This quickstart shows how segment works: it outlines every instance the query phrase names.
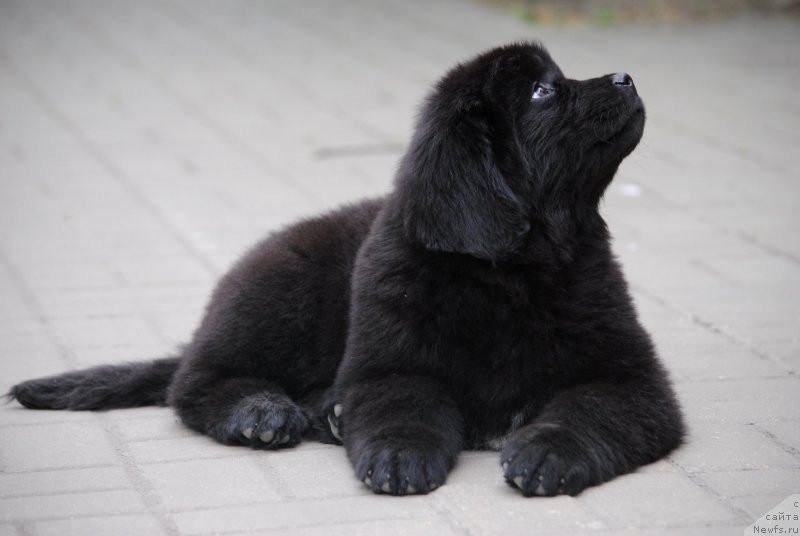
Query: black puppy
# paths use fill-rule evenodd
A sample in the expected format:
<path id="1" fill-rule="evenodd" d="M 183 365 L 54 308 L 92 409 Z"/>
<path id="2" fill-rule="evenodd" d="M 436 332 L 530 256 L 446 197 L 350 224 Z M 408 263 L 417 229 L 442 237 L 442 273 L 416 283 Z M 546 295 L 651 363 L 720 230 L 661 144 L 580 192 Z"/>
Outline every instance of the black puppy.
<path id="1" fill-rule="evenodd" d="M 359 478 L 375 491 L 396 494 L 427 493 L 443 483 L 462 449 L 498 449 L 506 481 L 526 495 L 572 494 L 662 457 L 680 444 L 684 430 L 678 405 L 649 337 L 639 323 L 620 269 L 614 258 L 598 204 L 618 165 L 636 146 L 644 129 L 644 109 L 630 76 L 620 73 L 583 81 L 566 79 L 541 45 L 524 43 L 494 49 L 448 72 L 426 101 L 411 144 L 399 167 L 394 191 L 384 199 L 363 202 L 292 226 L 257 245 L 222 279 L 191 342 L 177 356 L 147 363 L 100 367 L 22 383 L 9 393 L 26 407 L 85 410 L 164 404 L 174 407 L 185 424 L 224 443 L 269 448 L 295 445 L 304 435 L 330 442 L 341 437 Z"/>

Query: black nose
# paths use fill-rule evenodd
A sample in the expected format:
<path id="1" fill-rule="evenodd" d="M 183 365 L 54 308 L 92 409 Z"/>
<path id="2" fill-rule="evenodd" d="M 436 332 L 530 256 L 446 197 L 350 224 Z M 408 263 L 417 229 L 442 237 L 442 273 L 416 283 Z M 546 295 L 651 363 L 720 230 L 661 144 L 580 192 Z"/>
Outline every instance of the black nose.
<path id="1" fill-rule="evenodd" d="M 635 87 L 632 78 L 626 73 L 616 73 L 611 75 L 612 81 L 617 86 L 633 88 Z"/>

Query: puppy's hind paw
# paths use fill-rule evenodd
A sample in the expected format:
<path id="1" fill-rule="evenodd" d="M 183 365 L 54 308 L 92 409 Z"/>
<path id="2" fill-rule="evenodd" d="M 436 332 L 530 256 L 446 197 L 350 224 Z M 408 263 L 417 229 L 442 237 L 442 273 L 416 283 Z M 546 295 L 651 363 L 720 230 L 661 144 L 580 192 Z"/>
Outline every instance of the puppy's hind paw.
<path id="1" fill-rule="evenodd" d="M 308 428 L 309 422 L 299 407 L 285 397 L 269 393 L 261 393 L 244 398 L 235 406 L 224 420 L 211 430 L 211 435 L 225 444 L 240 444 L 260 449 L 273 449 L 292 446 L 300 442 L 302 433 Z"/>

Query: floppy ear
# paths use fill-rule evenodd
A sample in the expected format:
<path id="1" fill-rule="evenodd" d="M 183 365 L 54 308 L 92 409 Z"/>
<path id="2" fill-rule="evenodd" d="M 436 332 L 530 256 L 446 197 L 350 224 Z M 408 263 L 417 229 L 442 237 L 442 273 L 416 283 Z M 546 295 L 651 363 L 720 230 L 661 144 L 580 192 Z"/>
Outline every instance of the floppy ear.
<path id="1" fill-rule="evenodd" d="M 463 253 L 489 260 L 501 259 L 514 250 L 529 229 L 524 210 L 496 165 L 488 126 L 484 117 L 477 110 L 450 112 L 445 120 L 438 120 L 433 106 L 429 106 L 422 118 L 398 174 L 398 186 L 404 225 L 409 238 L 432 250 Z"/>

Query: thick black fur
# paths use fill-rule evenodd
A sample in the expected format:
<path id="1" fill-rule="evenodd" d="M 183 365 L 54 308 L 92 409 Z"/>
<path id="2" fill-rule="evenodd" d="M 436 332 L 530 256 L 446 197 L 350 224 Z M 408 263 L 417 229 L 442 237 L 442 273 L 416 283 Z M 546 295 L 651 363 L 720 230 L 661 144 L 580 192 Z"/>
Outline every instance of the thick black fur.
<path id="1" fill-rule="evenodd" d="M 26 382 L 12 388 L 10 395 L 30 408 L 96 409 L 169 403 L 187 425 L 224 443 L 261 448 L 290 447 L 309 435 L 330 443 L 341 437 L 359 478 L 376 492 L 395 494 L 425 493 L 443 484 L 461 449 L 499 449 L 505 480 L 526 495 L 573 494 L 662 457 L 680 444 L 684 430 L 678 404 L 648 335 L 640 325 L 597 205 L 623 158 L 638 144 L 644 125 L 644 108 L 629 77 L 610 75 L 584 81 L 567 80 L 542 47 L 527 42 L 495 49 L 449 71 L 426 100 L 410 146 L 400 165 L 394 191 L 384 199 L 366 201 L 292 226 L 257 245 L 220 281 L 201 324 L 180 358 L 94 369 Z"/>

